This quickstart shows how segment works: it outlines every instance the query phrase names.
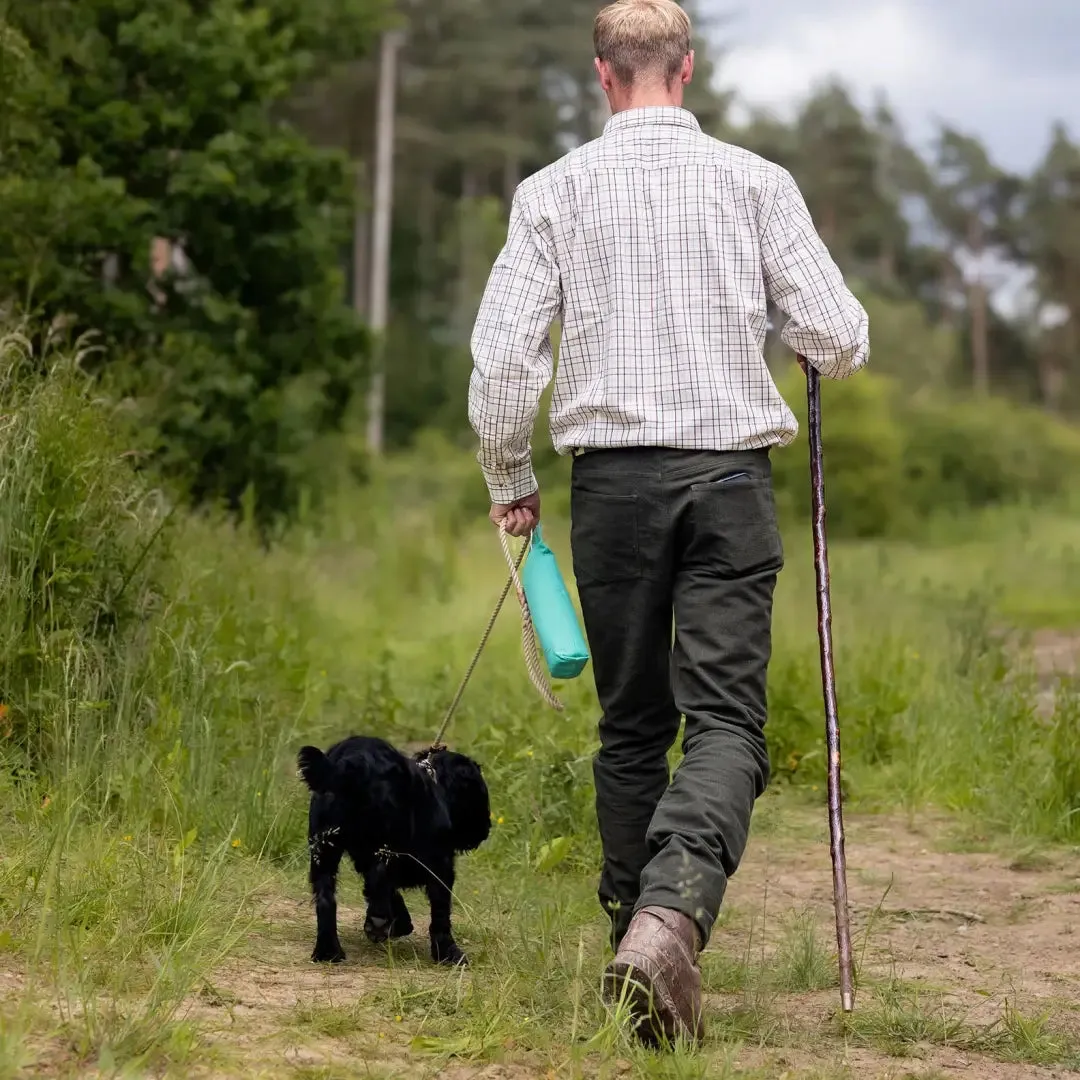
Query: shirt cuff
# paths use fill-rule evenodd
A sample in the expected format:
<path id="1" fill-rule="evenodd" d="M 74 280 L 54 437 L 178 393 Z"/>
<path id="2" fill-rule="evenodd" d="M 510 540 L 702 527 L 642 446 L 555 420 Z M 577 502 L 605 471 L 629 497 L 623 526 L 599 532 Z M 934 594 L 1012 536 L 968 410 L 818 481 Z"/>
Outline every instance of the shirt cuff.
<path id="1" fill-rule="evenodd" d="M 495 469 L 483 467 L 482 470 L 493 504 L 508 505 L 538 492 L 538 484 L 529 461 L 516 465 Z"/>

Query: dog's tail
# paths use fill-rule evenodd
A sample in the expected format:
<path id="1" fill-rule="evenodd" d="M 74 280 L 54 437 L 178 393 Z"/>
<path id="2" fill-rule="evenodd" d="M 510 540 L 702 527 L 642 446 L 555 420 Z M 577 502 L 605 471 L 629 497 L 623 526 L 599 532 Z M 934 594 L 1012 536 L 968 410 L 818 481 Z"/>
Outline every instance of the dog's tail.
<path id="1" fill-rule="evenodd" d="M 321 750 L 313 746 L 303 746 L 298 753 L 298 773 L 314 794 L 321 794 L 335 789 L 338 772 L 337 768 Z"/>

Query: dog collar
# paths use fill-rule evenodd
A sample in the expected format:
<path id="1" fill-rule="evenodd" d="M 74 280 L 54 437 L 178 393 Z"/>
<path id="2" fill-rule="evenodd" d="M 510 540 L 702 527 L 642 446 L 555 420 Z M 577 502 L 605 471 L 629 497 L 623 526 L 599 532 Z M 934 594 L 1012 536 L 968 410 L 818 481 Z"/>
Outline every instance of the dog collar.
<path id="1" fill-rule="evenodd" d="M 434 767 L 429 758 L 425 756 L 425 757 L 419 759 L 418 764 L 421 769 L 429 775 L 433 783 L 437 783 L 438 782 L 436 773 Z"/>

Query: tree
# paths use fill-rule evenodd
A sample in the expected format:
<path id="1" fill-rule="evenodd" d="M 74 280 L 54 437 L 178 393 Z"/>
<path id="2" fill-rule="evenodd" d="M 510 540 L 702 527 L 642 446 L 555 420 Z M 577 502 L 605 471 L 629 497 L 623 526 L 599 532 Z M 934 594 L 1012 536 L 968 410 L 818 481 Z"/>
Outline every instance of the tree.
<path id="1" fill-rule="evenodd" d="M 989 305 L 988 262 L 1006 243 L 1008 208 L 1018 190 L 1018 185 L 993 163 L 980 141 L 946 126 L 940 130 L 936 146 L 931 204 L 945 241 L 946 274 L 950 281 L 965 290 L 970 324 L 971 366 L 973 386 L 978 394 L 989 393 L 991 370 L 990 343 L 991 315 Z"/>
<path id="2" fill-rule="evenodd" d="M 64 314 L 77 330 L 96 329 L 107 344 L 108 375 L 133 394 L 159 461 L 199 499 L 223 499 L 235 507 L 250 487 L 264 519 L 291 508 L 312 475 L 311 458 L 323 438 L 340 427 L 363 372 L 366 338 L 346 305 L 339 254 L 347 240 L 352 198 L 347 161 L 341 153 L 317 149 L 271 111 L 318 65 L 367 47 L 379 10 L 372 0 L 22 0 L 10 6 L 5 34 L 45 92 L 16 95 L 18 122 L 5 130 L 4 157 L 17 165 L 0 188 L 0 213 L 20 227 L 4 231 L 0 265 L 13 297 L 48 317 Z M 151 267 L 155 237 L 168 266 Z"/>
<path id="3" fill-rule="evenodd" d="M 1080 146 L 1071 140 L 1064 126 L 1058 125 L 1054 130 L 1051 146 L 1028 187 L 1026 212 L 1021 220 L 1021 250 L 1030 260 L 1036 271 L 1037 298 L 1032 320 L 1036 328 L 1039 381 L 1044 404 L 1058 410 L 1066 399 L 1069 377 L 1080 374 Z"/>

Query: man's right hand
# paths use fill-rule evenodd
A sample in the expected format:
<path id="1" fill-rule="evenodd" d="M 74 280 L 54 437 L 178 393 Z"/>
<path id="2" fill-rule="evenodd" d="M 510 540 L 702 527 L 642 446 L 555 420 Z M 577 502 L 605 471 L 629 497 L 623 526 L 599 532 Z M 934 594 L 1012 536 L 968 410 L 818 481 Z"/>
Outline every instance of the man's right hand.
<path id="1" fill-rule="evenodd" d="M 532 533 L 540 519 L 540 496 L 538 491 L 511 504 L 492 504 L 488 518 L 498 527 L 505 525 L 505 529 L 508 534 L 515 537 L 523 537 Z"/>

